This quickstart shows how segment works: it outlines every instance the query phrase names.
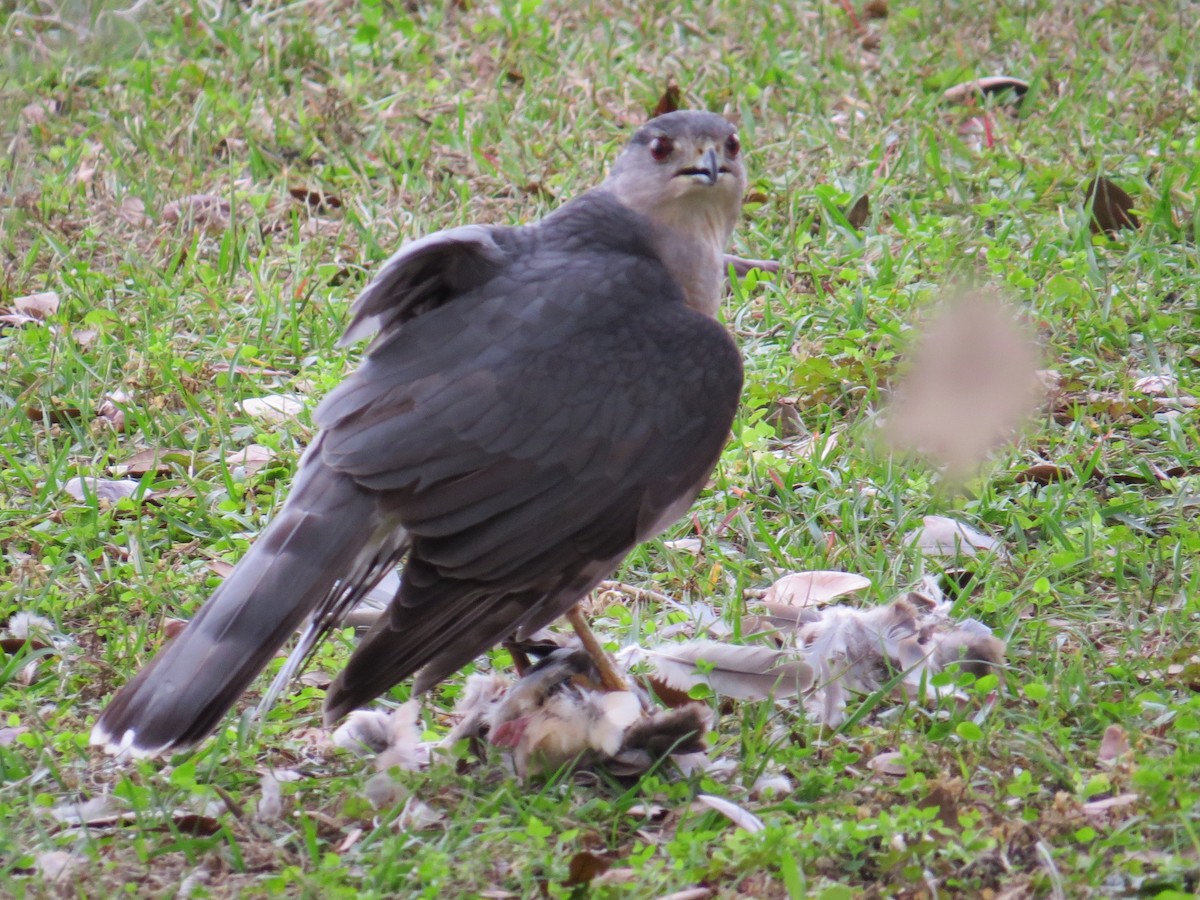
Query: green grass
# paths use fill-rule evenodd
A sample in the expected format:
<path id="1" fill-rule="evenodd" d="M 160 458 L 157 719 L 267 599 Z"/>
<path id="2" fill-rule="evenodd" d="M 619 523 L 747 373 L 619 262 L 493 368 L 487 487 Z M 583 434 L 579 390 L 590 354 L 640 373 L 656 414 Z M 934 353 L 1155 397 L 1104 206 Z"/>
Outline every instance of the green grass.
<path id="1" fill-rule="evenodd" d="M 1133 387 L 1142 374 L 1172 374 L 1190 396 L 1200 361 L 1200 102 L 1196 12 L 1188 3 L 892 1 L 869 53 L 839 3 L 651 3 L 636 10 L 581 3 L 317 3 L 143 5 L 132 14 L 80 5 L 0 6 L 0 304 L 50 289 L 63 301 L 50 322 L 0 330 L 0 623 L 20 609 L 49 617 L 70 641 L 22 679 L 20 654 L 0 661 L 0 895 L 172 894 L 189 875 L 197 896 L 468 896 L 487 890 L 566 898 L 569 861 L 582 849 L 604 855 L 633 879 L 591 888 L 596 896 L 652 897 L 703 885 L 716 896 L 1185 896 L 1200 888 L 1200 547 L 1197 412 L 1187 404 L 1158 409 Z M 1010 642 L 995 708 L 873 710 L 836 734 L 823 733 L 794 707 L 748 703 L 721 714 L 713 751 L 738 761 L 731 781 L 651 775 L 634 784 L 561 777 L 526 787 L 491 758 L 462 773 L 447 763 L 405 780 L 442 818 L 429 828 L 399 830 L 362 799 L 370 765 L 326 747 L 317 730 L 321 690 L 303 687 L 278 706 L 257 735 L 231 729 L 176 766 L 119 767 L 89 751 L 86 736 L 105 698 L 154 652 L 164 617 L 188 617 L 218 580 L 209 561 L 234 561 L 281 501 L 310 429 L 307 417 L 269 427 L 238 412 L 243 398 L 297 392 L 310 407 L 355 364 L 356 353 L 334 349 L 350 299 L 401 240 L 469 221 L 527 222 L 594 183 L 673 77 L 689 104 L 738 114 L 755 192 L 734 242 L 738 254 L 781 259 L 791 278 L 743 281 L 725 308 L 748 361 L 744 404 L 713 486 L 694 511 L 705 544 L 699 561 L 655 542 L 631 554 L 620 579 L 741 616 L 743 590 L 767 585 L 778 571 L 835 567 L 871 576 L 877 603 L 917 582 L 926 564 L 902 539 L 926 514 L 952 514 L 1002 539 L 1012 562 L 980 567 L 956 604 Z M 965 486 L 948 488 L 921 462 L 888 459 L 874 448 L 874 418 L 920 314 L 946 284 L 969 279 L 1006 287 L 1036 324 L 1063 385 L 1054 407 Z M 941 90 L 973 76 L 1015 74 L 1032 83 L 1018 118 L 994 111 L 995 147 L 974 149 L 957 132 L 967 112 L 940 103 Z M 147 504 L 73 502 L 60 489 L 74 475 L 98 475 L 148 446 L 187 451 L 144 483 L 162 496 Z M 1082 185 L 1101 172 L 1134 194 L 1143 227 L 1112 240 L 1089 233 Z M 79 831 L 58 826 L 48 808 L 108 793 L 129 801 L 133 825 Z M 167 204 L 195 193 L 230 201 L 229 227 L 209 231 L 163 220 Z M 614 644 L 646 637 L 678 613 L 614 606 L 597 625 Z M 777 404 L 787 400 L 826 450 L 804 458 L 778 452 Z M 253 816 L 263 766 L 291 769 L 282 820 L 257 824 Z M 753 810 L 768 827 L 753 835 L 689 804 L 699 792 L 723 794 Z M 275 462 L 248 476 L 223 459 L 253 442 L 275 449 Z M 743 791 L 767 768 L 788 774 L 794 793 L 754 800 Z M 1014 477 L 1041 458 L 1073 470 L 1070 480 L 1040 487 Z M 34 872 L 38 853 L 68 851 L 78 865 L 56 885 Z M 1134 752 L 1113 766 L 1096 758 L 1107 727 L 1122 726 Z M 94 418 L 107 393 L 128 393 L 123 433 Z M 881 751 L 902 751 L 909 775 L 876 775 L 866 763 Z M 863 192 L 872 199 L 871 219 L 855 232 L 838 212 Z M 332 672 L 348 653 L 349 634 L 322 650 L 315 667 Z M 176 808 L 215 817 L 215 834 L 190 835 Z M 425 720 L 436 732 L 459 681 L 434 696 Z M 289 189 L 322 190 L 341 203 L 310 210 Z M 1089 815 L 1083 804 L 1127 794 L 1137 801 Z M 669 810 L 657 823 L 630 812 L 651 802 Z"/>

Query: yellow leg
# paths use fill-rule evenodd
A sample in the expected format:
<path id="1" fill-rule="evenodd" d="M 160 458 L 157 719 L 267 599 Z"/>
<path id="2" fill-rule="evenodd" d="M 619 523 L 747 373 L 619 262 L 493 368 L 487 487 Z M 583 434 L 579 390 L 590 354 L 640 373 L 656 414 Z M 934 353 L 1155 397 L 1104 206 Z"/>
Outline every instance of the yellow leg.
<path id="1" fill-rule="evenodd" d="M 602 686 L 609 691 L 627 691 L 628 687 L 624 679 L 617 670 L 612 660 L 600 644 L 587 623 L 577 604 L 568 612 L 566 616 L 587 652 L 595 664 L 600 675 Z"/>

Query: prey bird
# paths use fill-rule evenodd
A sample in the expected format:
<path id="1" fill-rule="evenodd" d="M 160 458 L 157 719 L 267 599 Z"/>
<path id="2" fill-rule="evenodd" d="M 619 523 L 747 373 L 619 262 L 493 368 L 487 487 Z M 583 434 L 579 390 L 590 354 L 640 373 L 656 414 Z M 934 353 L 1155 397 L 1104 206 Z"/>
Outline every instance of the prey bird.
<path id="1" fill-rule="evenodd" d="M 316 646 L 390 569 L 403 564 L 400 585 L 387 611 L 365 635 L 324 699 L 329 724 L 413 675 L 418 694 L 511 635 L 528 635 L 567 613 L 614 690 L 621 680 L 574 608 L 639 543 L 663 531 L 685 513 L 705 484 L 727 440 L 743 383 L 740 351 L 715 317 L 725 282 L 725 248 L 740 212 L 746 179 L 736 128 L 718 114 L 682 110 L 654 118 L 636 132 L 603 182 L 535 224 L 519 227 L 469 225 L 441 231 L 405 245 L 386 262 L 356 302 L 341 346 L 374 335 L 362 365 L 320 403 L 313 416 L 320 430 L 304 455 L 284 506 L 185 629 L 112 699 L 93 729 L 91 741 L 114 754 L 155 755 L 190 748 L 205 738 L 291 636 L 304 629 L 268 696 L 282 688 Z"/>

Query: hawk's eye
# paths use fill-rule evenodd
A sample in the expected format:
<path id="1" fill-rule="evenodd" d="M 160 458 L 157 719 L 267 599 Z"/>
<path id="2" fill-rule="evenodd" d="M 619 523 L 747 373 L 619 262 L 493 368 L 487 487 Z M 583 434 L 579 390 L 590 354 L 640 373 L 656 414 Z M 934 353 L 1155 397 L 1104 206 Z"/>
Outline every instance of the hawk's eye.
<path id="1" fill-rule="evenodd" d="M 673 141 L 669 138 L 660 136 L 653 139 L 650 143 L 649 147 L 652 158 L 656 161 L 661 162 L 665 160 L 670 156 L 674 149 Z"/>
<path id="2" fill-rule="evenodd" d="M 725 151 L 728 158 L 735 158 L 740 151 L 740 142 L 737 135 L 731 133 L 728 137 L 725 143 Z"/>

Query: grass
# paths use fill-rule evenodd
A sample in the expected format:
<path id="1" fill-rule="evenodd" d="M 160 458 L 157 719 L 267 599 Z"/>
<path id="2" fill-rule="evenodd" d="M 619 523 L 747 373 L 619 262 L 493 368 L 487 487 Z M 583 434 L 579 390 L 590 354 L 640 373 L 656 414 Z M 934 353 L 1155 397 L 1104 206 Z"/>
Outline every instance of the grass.
<path id="1" fill-rule="evenodd" d="M 714 896 L 1189 896 L 1200 888 L 1199 446 L 1195 408 L 1142 396 L 1139 376 L 1173 375 L 1185 399 L 1196 388 L 1200 214 L 1200 27 L 1188 3 L 891 1 L 887 19 L 865 21 L 868 46 L 838 3 L 655 3 L 627 9 L 585 3 L 405 4 L 315 2 L 290 4 L 139 4 L 133 11 L 79 4 L 0 5 L 0 307 L 35 292 L 57 291 L 62 303 L 48 323 L 3 328 L 0 397 L 0 622 L 22 609 L 50 618 L 69 643 L 0 658 L 0 893 L 14 896 L 189 893 L 193 896 L 578 896 L 588 888 L 565 886 L 572 858 L 586 849 L 630 876 L 592 884 L 595 896 L 652 897 L 701 886 Z M 930 564 L 902 539 L 926 514 L 951 514 L 1003 540 L 1012 561 L 976 567 L 956 610 L 983 619 L 1010 643 L 1004 678 L 964 686 L 979 697 L 998 689 L 995 707 L 870 709 L 836 734 L 824 733 L 788 704 L 744 703 L 721 714 L 713 750 L 737 761 L 731 780 L 650 775 L 633 784 L 569 776 L 523 786 L 493 757 L 462 773 L 447 763 L 405 780 L 441 817 L 421 828 L 394 827 L 401 809 L 377 816 L 362 796 L 370 766 L 330 749 L 317 728 L 321 690 L 301 686 L 252 734 L 237 725 L 176 764 L 119 767 L 89 751 L 86 736 L 102 703 L 160 644 L 163 618 L 189 616 L 278 506 L 310 431 L 307 413 L 277 426 L 244 415 L 240 400 L 294 392 L 310 407 L 355 364 L 355 352 L 333 349 L 350 299 L 401 240 L 467 221 L 527 222 L 596 182 L 628 132 L 652 108 L 671 77 L 690 104 L 738 114 L 754 182 L 735 252 L 781 259 L 792 278 L 743 280 L 725 308 L 748 361 L 744 405 L 714 483 L 693 512 L 704 545 L 698 559 L 654 541 L 630 556 L 619 578 L 741 617 L 744 593 L 791 569 L 836 568 L 868 574 L 878 603 L 913 585 Z M 874 449 L 874 421 L 916 321 L 942 286 L 966 278 L 1006 287 L 1037 327 L 1062 386 L 1051 409 L 969 483 L 951 488 L 919 461 L 891 459 Z M 994 146 L 975 147 L 958 129 L 969 113 L 940 102 L 944 87 L 998 72 L 1031 82 L 1018 117 L 993 109 Z M 73 475 L 98 476 L 147 447 L 181 451 L 141 482 L 159 496 L 147 503 L 74 501 L 61 488 Z M 1090 234 L 1082 185 L 1103 173 L 1134 195 L 1142 226 L 1112 238 Z M 66 829 L 48 811 L 111 792 L 137 814 L 125 827 Z M 597 627 L 614 644 L 645 638 L 679 614 L 634 604 L 608 608 Z M 199 193 L 229 201 L 228 227 L 165 220 L 168 204 Z M 756 835 L 690 805 L 697 792 L 731 797 L 767 823 Z M 255 822 L 261 770 L 291 769 L 281 820 Z M 781 451 L 780 401 L 794 408 L 817 453 Z M 744 791 L 764 770 L 786 773 L 792 792 L 754 799 Z M 1041 459 L 1071 470 L 1067 480 L 1042 486 L 1016 476 Z M 1112 764 L 1097 758 L 1109 726 L 1123 728 L 1133 752 Z M 251 473 L 225 458 L 253 443 L 272 449 L 273 462 Z M 866 192 L 873 211 L 861 230 L 850 228 L 840 210 Z M 95 415 L 114 391 L 124 391 L 122 432 Z M 315 668 L 333 672 L 349 650 L 349 634 L 323 649 Z M 908 775 L 876 774 L 867 762 L 900 751 Z M 461 681 L 451 681 L 426 710 L 433 730 Z M 68 854 L 68 873 L 55 883 L 44 872 L 49 851 Z M 668 810 L 660 822 L 637 813 L 650 803 Z"/>

